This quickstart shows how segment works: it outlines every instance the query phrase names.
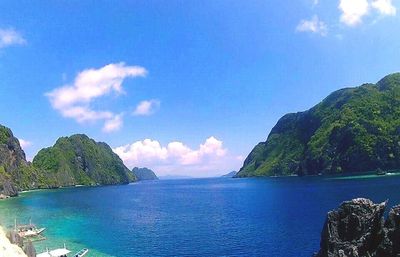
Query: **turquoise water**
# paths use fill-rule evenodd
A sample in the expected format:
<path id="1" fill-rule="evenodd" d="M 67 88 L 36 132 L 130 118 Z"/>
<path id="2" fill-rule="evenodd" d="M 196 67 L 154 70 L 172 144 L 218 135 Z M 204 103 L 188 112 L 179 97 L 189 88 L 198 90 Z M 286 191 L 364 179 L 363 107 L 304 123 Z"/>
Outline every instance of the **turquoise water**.
<path id="1" fill-rule="evenodd" d="M 0 201 L 0 223 L 11 228 L 15 218 L 22 222 L 28 222 L 30 217 L 37 224 L 47 228 L 45 234 L 48 240 L 35 244 L 38 250 L 44 250 L 46 246 L 52 248 L 61 247 L 65 242 L 69 248 L 76 252 L 85 246 L 91 250 L 89 256 L 214 256 L 309 256 L 319 248 L 320 233 L 327 211 L 337 207 L 340 202 L 357 197 L 368 197 L 375 201 L 390 199 L 389 205 L 400 203 L 400 176 L 386 176 L 372 179 L 329 180 L 322 177 L 305 178 L 235 179 L 224 178 L 216 179 L 165 180 L 135 183 L 131 185 L 39 191 L 22 194 L 21 197 Z"/>

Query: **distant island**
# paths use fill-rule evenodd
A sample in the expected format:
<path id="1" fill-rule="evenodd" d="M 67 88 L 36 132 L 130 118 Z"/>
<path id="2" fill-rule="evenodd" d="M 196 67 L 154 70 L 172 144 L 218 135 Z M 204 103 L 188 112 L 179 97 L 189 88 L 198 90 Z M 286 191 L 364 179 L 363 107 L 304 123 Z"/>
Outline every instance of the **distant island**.
<path id="1" fill-rule="evenodd" d="M 54 188 L 79 185 L 100 185 L 125 184 L 138 180 L 135 176 L 124 164 L 117 154 L 115 154 L 107 144 L 102 142 L 97 142 L 85 135 L 81 134 L 73 135 L 69 137 L 62 137 L 57 140 L 54 146 L 43 149 L 35 156 L 32 163 L 27 162 L 25 154 L 20 145 L 19 140 L 15 137 L 10 129 L 4 126 L 0 125 L 0 198 L 4 198 L 18 195 L 18 191 L 42 188 Z"/>
<path id="2" fill-rule="evenodd" d="M 132 171 L 134 175 L 139 181 L 146 180 L 157 180 L 159 179 L 155 173 L 150 169 L 144 167 L 142 168 L 134 167 L 132 170 Z"/>
<path id="3" fill-rule="evenodd" d="M 222 177 L 226 177 L 230 178 L 234 177 L 237 173 L 237 171 L 232 171 L 226 174 L 221 176 Z"/>
<path id="4" fill-rule="evenodd" d="M 350 172 L 360 172 L 373 171 L 379 168 L 383 170 L 392 170 L 400 168 L 400 72 L 386 76 L 376 84 L 366 84 L 353 88 L 345 88 L 334 92 L 317 105 L 306 111 L 288 114 L 282 117 L 272 129 L 266 141 L 257 144 L 245 160 L 243 166 L 235 177 L 270 176 L 292 175 L 339 174 Z"/>

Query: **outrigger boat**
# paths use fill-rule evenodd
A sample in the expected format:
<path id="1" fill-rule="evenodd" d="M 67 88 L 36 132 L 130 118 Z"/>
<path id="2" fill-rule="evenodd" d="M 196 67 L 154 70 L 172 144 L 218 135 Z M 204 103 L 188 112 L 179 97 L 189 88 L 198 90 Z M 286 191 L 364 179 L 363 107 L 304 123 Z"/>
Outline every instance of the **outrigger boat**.
<path id="1" fill-rule="evenodd" d="M 47 239 L 43 236 L 40 234 L 47 228 L 37 228 L 35 224 L 32 224 L 31 219 L 29 223 L 30 224 L 17 225 L 17 221 L 15 219 L 15 230 L 21 238 L 26 239 L 28 239 L 32 241 L 39 241 Z"/>
<path id="2" fill-rule="evenodd" d="M 74 257 L 82 257 L 86 255 L 89 251 L 87 248 L 85 248 L 79 251 L 79 252 L 74 255 Z"/>
<path id="3" fill-rule="evenodd" d="M 37 257 L 68 257 L 68 256 L 71 252 L 71 251 L 67 249 L 65 244 L 64 243 L 64 247 L 59 249 L 51 250 L 51 251 L 48 249 L 44 252 L 37 255 Z M 82 257 L 86 255 L 89 251 L 86 247 L 75 254 L 73 257 Z"/>

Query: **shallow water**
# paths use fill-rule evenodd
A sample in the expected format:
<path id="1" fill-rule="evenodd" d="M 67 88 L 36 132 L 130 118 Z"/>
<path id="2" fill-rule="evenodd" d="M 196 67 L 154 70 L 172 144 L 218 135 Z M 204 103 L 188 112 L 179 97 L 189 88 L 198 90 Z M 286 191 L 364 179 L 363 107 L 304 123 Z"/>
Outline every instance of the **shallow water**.
<path id="1" fill-rule="evenodd" d="M 15 218 L 22 222 L 28 222 L 30 217 L 35 223 L 47 228 L 45 234 L 48 240 L 35 244 L 38 250 L 44 250 L 46 246 L 52 248 L 59 247 L 66 243 L 68 248 L 77 251 L 86 246 L 91 250 L 87 256 L 230 256 L 309 256 L 319 248 L 320 233 L 327 211 L 336 208 L 342 201 L 357 197 L 367 197 L 378 202 L 390 199 L 389 206 L 400 202 L 399 186 L 400 176 L 386 176 L 372 179 L 331 180 L 320 177 L 301 178 L 297 177 L 260 179 L 231 179 L 227 178 L 207 179 L 173 180 L 143 182 L 122 186 L 116 186 L 38 191 L 22 194 L 21 197 L 0 201 L 0 220 L 2 224 L 11 227 Z"/>

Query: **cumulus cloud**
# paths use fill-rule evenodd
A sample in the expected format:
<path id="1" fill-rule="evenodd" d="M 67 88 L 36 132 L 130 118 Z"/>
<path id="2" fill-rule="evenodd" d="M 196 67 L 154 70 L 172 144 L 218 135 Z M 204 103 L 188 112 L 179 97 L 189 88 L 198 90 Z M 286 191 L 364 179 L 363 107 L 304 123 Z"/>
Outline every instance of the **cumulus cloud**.
<path id="1" fill-rule="evenodd" d="M 377 10 L 382 14 L 385 15 L 389 15 L 393 16 L 396 15 L 397 10 L 396 9 L 394 5 L 393 7 L 392 0 L 374 0 L 371 4 L 371 6 Z"/>
<path id="2" fill-rule="evenodd" d="M 18 139 L 20 144 L 21 148 L 25 150 L 25 149 L 29 148 L 32 144 L 33 143 L 27 140 L 22 139 Z"/>
<path id="3" fill-rule="evenodd" d="M 46 94 L 53 108 L 61 113 L 62 116 L 74 119 L 80 123 L 100 120 L 104 121 L 103 131 L 108 132 L 118 130 L 122 125 L 122 115 L 114 113 L 108 110 L 92 110 L 91 103 L 97 99 L 111 94 L 112 93 L 119 95 L 124 93 L 122 83 L 126 78 L 141 77 L 145 76 L 147 72 L 145 68 L 138 66 L 127 66 L 123 63 L 110 64 L 98 69 L 87 69 L 80 72 L 75 78 L 74 82 L 57 88 Z"/>
<path id="4" fill-rule="evenodd" d="M 7 29 L 0 29 L 0 48 L 3 48 L 8 47 L 14 45 L 21 45 L 26 44 L 26 41 L 20 33 L 15 30 L 11 28 Z"/>
<path id="5" fill-rule="evenodd" d="M 223 173 L 230 170 L 238 169 L 241 164 L 242 158 L 235 156 L 231 156 L 223 146 L 223 142 L 212 136 L 206 139 L 204 143 L 200 144 L 197 149 L 193 149 L 181 142 L 177 141 L 171 142 L 163 146 L 156 140 L 147 139 L 130 144 L 114 148 L 113 151 L 118 154 L 127 166 L 131 168 L 138 166 L 145 166 L 154 169 L 158 175 L 189 175 L 197 177 L 205 177 Z"/>
<path id="6" fill-rule="evenodd" d="M 296 30 L 296 31 L 301 32 L 309 32 L 322 35 L 323 36 L 327 35 L 328 30 L 326 24 L 322 21 L 319 20 L 318 16 L 314 15 L 310 20 L 301 20 L 299 24 L 297 25 Z"/>
<path id="7" fill-rule="evenodd" d="M 134 116 L 147 116 L 152 114 L 158 109 L 160 105 L 160 101 L 155 99 L 150 99 L 152 100 L 145 100 L 140 102 L 137 106 L 133 113 Z"/>
<path id="8" fill-rule="evenodd" d="M 392 0 L 375 0 L 371 1 L 365 0 L 340 0 L 338 9 L 342 12 L 341 13 L 340 21 L 345 24 L 349 26 L 356 26 L 362 23 L 364 17 L 370 14 L 372 9 L 376 11 L 382 15 L 388 15 L 392 16 L 396 15 L 396 7 L 392 4 Z"/>
<path id="9" fill-rule="evenodd" d="M 340 0 L 339 7 L 342 13 L 340 19 L 340 21 L 344 23 L 349 26 L 354 26 L 361 23 L 364 16 L 368 14 L 369 10 L 369 4 L 367 0 Z"/>

